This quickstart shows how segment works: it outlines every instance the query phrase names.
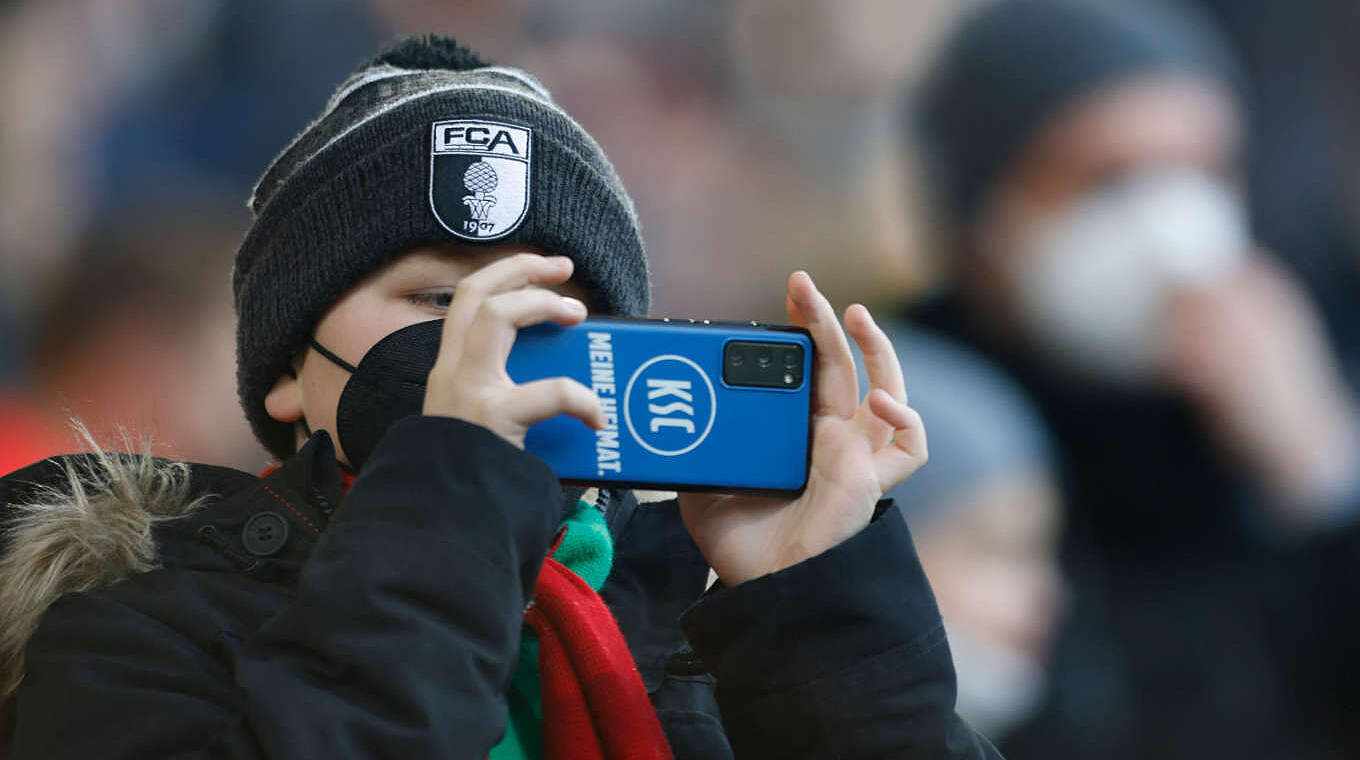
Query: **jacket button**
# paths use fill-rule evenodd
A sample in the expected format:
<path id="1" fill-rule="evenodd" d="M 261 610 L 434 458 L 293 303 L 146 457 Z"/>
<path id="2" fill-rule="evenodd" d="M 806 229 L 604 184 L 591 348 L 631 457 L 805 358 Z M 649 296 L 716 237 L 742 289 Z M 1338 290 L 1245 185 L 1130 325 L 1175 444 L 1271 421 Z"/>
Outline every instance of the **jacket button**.
<path id="1" fill-rule="evenodd" d="M 672 675 L 685 676 L 693 676 L 707 673 L 705 662 L 691 649 L 685 648 L 680 651 L 674 652 L 669 656 L 665 665 L 665 672 Z"/>
<path id="2" fill-rule="evenodd" d="M 276 554 L 283 548 L 287 541 L 289 533 L 288 523 L 280 514 L 270 511 L 255 513 L 247 522 L 242 533 L 243 544 L 247 551 L 256 557 L 267 557 Z"/>

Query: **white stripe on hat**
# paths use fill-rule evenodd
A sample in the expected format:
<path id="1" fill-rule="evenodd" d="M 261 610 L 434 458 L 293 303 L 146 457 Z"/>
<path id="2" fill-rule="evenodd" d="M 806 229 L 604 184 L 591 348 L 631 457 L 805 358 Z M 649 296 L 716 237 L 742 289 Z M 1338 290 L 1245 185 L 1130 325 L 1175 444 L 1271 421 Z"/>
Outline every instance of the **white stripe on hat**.
<path id="1" fill-rule="evenodd" d="M 341 138 L 369 121 L 413 100 L 443 91 L 466 89 L 488 89 L 521 96 L 546 106 L 564 117 L 589 138 L 588 134 L 551 100 L 551 95 L 537 79 L 525 72 L 510 67 L 490 66 L 464 70 L 440 69 L 403 69 L 387 63 L 368 69 L 346 81 L 328 101 L 324 110 L 301 131 L 277 154 L 253 188 L 246 205 L 253 211 L 261 183 L 270 176 L 278 162 L 286 156 L 315 128 L 333 114 L 343 101 L 359 90 L 374 83 L 405 76 L 423 76 L 433 79 L 445 79 L 450 76 L 474 77 L 483 72 L 510 78 L 529 89 L 531 94 L 506 86 L 487 83 L 473 84 L 442 84 L 411 93 L 395 101 L 383 104 L 353 123 L 318 149 L 296 163 L 291 175 Z"/>
<path id="2" fill-rule="evenodd" d="M 449 74 L 472 75 L 485 71 L 510 76 L 532 89 L 532 93 L 519 88 L 487 83 L 443 83 L 416 91 L 382 105 L 351 124 L 320 147 L 296 163 L 283 182 L 298 173 L 301 168 L 358 128 L 387 113 L 408 103 L 443 92 L 470 90 L 490 90 L 529 100 L 545 107 L 570 124 L 577 133 L 602 157 L 604 152 L 595 139 L 573 118 L 552 101 L 543 87 L 537 80 L 522 72 L 514 74 L 517 70 L 498 67 L 486 67 L 459 72 L 448 70 L 421 70 L 407 73 L 432 75 L 445 80 Z M 326 114 L 315 120 L 286 147 L 264 173 L 261 182 L 272 173 L 273 166 L 295 146 L 302 138 L 331 113 L 328 109 Z M 635 220 L 637 216 L 632 197 L 622 194 L 629 216 Z M 622 185 L 610 162 L 605 164 L 612 176 L 602 177 L 605 181 Z M 367 79 L 366 84 L 400 75 L 394 71 Z M 259 187 L 257 183 L 246 205 L 253 210 Z M 350 94 L 362 86 L 357 84 L 343 88 Z"/>

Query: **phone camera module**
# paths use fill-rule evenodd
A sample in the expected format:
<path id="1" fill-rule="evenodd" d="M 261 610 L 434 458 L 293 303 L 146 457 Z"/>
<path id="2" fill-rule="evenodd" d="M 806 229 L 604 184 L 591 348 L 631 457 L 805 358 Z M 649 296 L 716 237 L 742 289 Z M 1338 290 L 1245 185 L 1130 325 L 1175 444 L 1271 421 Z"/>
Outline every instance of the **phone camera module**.
<path id="1" fill-rule="evenodd" d="M 804 380 L 804 347 L 796 343 L 773 341 L 729 341 L 724 348 L 724 381 L 731 386 L 790 390 L 802 387 Z"/>

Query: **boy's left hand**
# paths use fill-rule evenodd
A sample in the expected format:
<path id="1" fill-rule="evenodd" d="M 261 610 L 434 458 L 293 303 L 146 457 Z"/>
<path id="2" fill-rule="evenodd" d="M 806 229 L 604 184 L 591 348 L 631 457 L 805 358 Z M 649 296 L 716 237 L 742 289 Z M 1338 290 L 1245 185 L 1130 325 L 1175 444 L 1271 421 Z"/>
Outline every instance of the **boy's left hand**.
<path id="1" fill-rule="evenodd" d="M 885 492 L 925 464 L 927 453 L 925 432 L 919 415 L 907 405 L 901 368 L 890 341 L 861 304 L 847 308 L 844 323 L 863 353 L 872 390 L 861 404 L 852 353 L 832 307 L 805 272 L 796 272 L 789 277 L 786 307 L 791 324 L 808 328 L 817 347 L 812 420 L 812 453 L 807 488 L 796 498 L 700 493 L 681 493 L 679 501 L 685 525 L 712 568 L 726 585 L 732 586 L 790 566 L 821 553 L 859 532 L 870 522 L 875 505 Z"/>

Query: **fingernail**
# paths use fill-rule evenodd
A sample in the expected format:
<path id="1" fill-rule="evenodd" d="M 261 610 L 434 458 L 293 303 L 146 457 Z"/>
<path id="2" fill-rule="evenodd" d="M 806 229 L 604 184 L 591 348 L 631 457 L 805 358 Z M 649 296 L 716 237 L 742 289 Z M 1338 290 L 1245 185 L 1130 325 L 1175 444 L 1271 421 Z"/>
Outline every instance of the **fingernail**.
<path id="1" fill-rule="evenodd" d="M 560 299 L 572 310 L 582 312 L 587 311 L 584 303 L 577 299 L 570 297 L 564 296 Z"/>

